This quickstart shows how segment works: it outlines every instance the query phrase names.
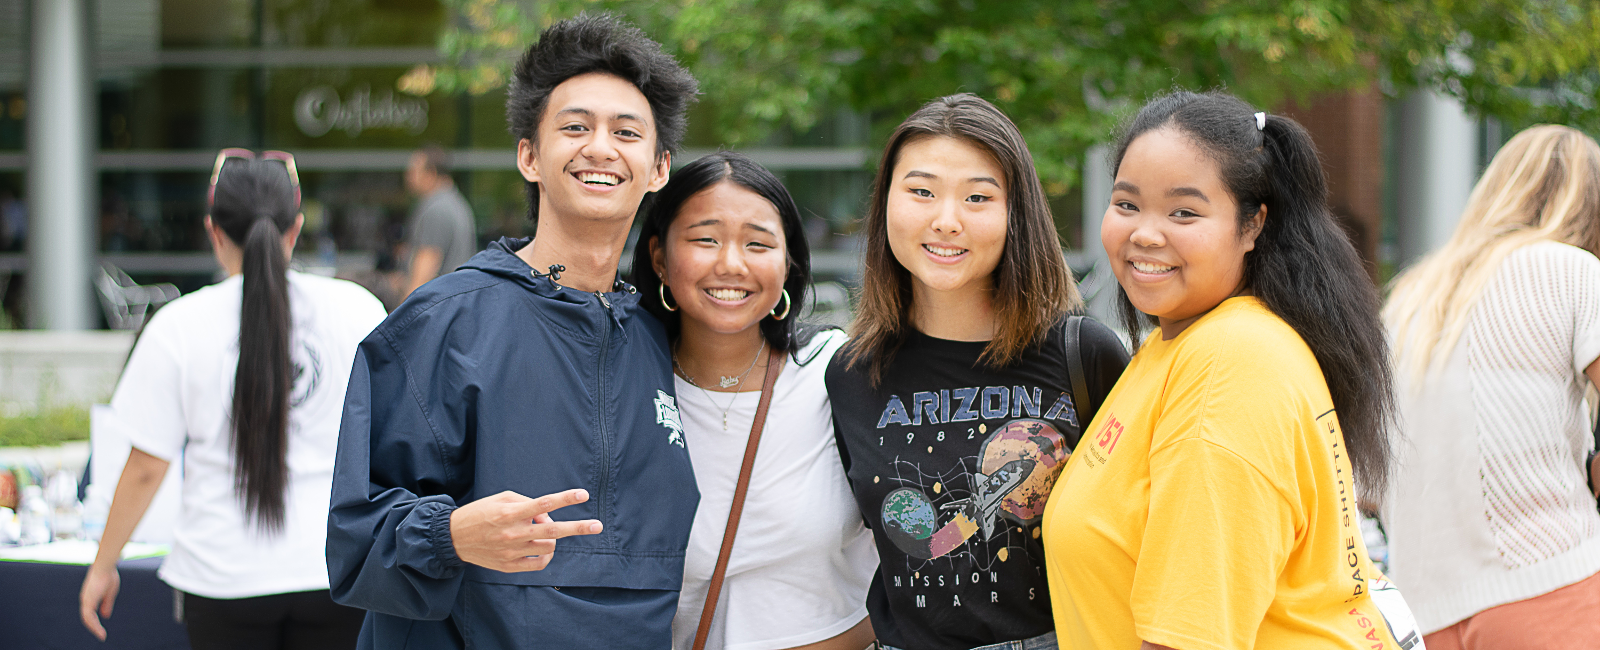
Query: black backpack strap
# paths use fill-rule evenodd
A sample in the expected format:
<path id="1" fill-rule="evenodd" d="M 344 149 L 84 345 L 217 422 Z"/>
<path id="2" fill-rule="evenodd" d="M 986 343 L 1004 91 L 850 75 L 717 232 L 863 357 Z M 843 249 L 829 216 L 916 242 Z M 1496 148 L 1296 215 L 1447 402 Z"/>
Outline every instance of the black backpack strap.
<path id="1" fill-rule="evenodd" d="M 1070 441 L 1074 450 L 1084 430 L 1089 424 L 1085 416 L 1091 412 L 1089 394 L 1083 365 L 1080 338 L 1082 323 L 1085 317 L 1081 314 L 1068 317 L 1064 325 L 1064 348 L 1069 373 L 1075 416 L 1079 423 L 1079 433 Z"/>

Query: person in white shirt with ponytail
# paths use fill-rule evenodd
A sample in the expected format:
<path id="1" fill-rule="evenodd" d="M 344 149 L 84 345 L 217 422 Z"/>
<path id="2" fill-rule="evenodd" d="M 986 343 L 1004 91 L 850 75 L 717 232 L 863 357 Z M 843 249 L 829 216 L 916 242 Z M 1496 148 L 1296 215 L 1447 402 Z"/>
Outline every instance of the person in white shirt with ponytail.
<path id="1" fill-rule="evenodd" d="M 1430 650 L 1592 648 L 1600 630 L 1600 522 L 1592 480 L 1593 425 L 1582 403 L 1586 388 L 1600 381 L 1600 154 L 1600 145 L 1569 127 L 1545 125 L 1522 131 L 1500 150 L 1473 191 L 1451 241 L 1397 278 L 1382 316 L 1394 342 L 1400 427 L 1398 463 L 1381 516 L 1389 538 L 1390 576 L 1406 592 Z"/>
<path id="2" fill-rule="evenodd" d="M 332 602 L 324 553 L 335 452 L 344 399 L 357 344 L 386 317 L 381 302 L 353 283 L 289 271 L 288 263 L 303 222 L 298 181 L 292 156 L 278 151 L 222 150 L 213 171 L 205 227 L 226 280 L 175 300 L 153 316 L 133 349 L 110 406 L 127 425 L 134 445 L 116 490 L 99 551 L 80 591 L 80 614 L 87 629 L 102 641 L 107 637 L 100 617 L 110 617 L 120 584 L 115 563 L 173 461 L 184 463 L 182 503 L 172 549 L 159 574 L 179 592 L 191 646 L 196 649 L 353 648 L 365 611 Z"/>

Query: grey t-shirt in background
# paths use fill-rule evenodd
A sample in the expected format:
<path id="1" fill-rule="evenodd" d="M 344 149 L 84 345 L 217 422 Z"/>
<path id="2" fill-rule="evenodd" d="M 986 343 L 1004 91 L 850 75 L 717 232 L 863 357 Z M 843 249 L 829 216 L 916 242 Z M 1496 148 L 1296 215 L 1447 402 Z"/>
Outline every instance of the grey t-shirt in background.
<path id="1" fill-rule="evenodd" d="M 435 247 L 441 252 L 441 264 L 435 275 L 449 273 L 464 263 L 477 251 L 473 217 L 470 207 L 460 192 L 453 185 L 435 191 L 421 199 L 414 210 L 407 226 L 407 243 L 410 251 L 407 263 L 408 269 L 415 258 L 416 252 L 423 247 Z"/>

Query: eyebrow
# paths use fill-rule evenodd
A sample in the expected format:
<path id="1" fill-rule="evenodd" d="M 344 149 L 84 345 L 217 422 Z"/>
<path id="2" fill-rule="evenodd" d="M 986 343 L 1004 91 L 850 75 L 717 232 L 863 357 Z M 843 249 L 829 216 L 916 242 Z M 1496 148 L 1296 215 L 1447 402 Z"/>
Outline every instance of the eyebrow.
<path id="1" fill-rule="evenodd" d="M 1114 184 L 1113 189 L 1117 191 L 1124 191 L 1136 195 L 1141 195 L 1138 187 L 1131 183 L 1126 181 L 1119 181 Z"/>
<path id="2" fill-rule="evenodd" d="M 1171 189 L 1166 193 L 1167 197 L 1176 197 L 1185 196 L 1197 198 L 1210 204 L 1210 202 L 1207 196 L 1198 189 L 1190 187 L 1176 187 Z"/>
<path id="3" fill-rule="evenodd" d="M 706 226 L 720 225 L 721 219 L 710 218 L 689 225 L 685 227 L 687 229 Z M 758 224 L 752 223 L 746 223 L 745 227 L 757 230 L 764 233 L 775 234 L 772 230 Z"/>
<path id="4" fill-rule="evenodd" d="M 562 109 L 556 113 L 556 117 L 568 114 L 574 114 L 589 117 L 595 117 L 595 113 L 588 109 L 576 107 L 571 107 Z M 642 117 L 629 113 L 620 113 L 613 116 L 613 120 L 628 120 L 642 122 L 646 122 Z"/>
<path id="5" fill-rule="evenodd" d="M 927 172 L 916 170 L 909 170 L 903 178 L 922 177 L 920 178 L 938 179 L 938 176 Z M 998 188 L 1002 186 L 997 180 L 991 177 L 973 177 L 966 180 L 969 182 L 985 182 L 994 185 Z"/>

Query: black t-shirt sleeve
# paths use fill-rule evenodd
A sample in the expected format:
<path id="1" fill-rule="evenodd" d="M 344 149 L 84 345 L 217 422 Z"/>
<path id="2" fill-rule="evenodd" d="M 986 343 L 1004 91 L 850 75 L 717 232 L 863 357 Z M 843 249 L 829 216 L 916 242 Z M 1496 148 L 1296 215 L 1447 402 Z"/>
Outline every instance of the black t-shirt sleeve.
<path id="1" fill-rule="evenodd" d="M 1093 318 L 1084 317 L 1079 334 L 1079 354 L 1082 362 L 1091 403 L 1087 413 L 1079 413 L 1084 427 L 1091 421 L 1128 364 L 1130 356 L 1119 337 L 1110 329 Z"/>
<path id="2" fill-rule="evenodd" d="M 839 420 L 840 416 L 840 409 L 835 396 L 841 395 L 844 390 L 839 384 L 847 383 L 847 372 L 845 368 L 844 351 L 840 350 L 833 359 L 829 360 L 829 364 L 824 374 L 824 385 L 830 396 L 830 406 L 833 413 L 835 442 L 840 459 L 847 476 L 852 464 L 847 445 L 843 435 L 846 428 Z"/>

